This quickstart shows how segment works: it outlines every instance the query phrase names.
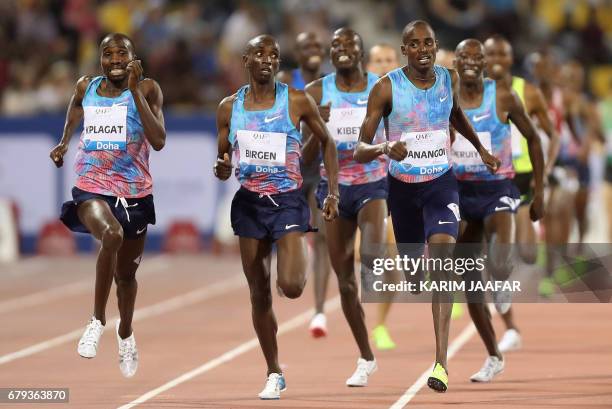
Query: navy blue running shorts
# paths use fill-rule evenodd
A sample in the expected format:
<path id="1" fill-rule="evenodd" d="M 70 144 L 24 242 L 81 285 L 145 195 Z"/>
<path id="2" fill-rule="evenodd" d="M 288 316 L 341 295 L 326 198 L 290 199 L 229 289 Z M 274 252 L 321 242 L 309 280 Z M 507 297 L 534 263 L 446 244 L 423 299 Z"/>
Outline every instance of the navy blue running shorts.
<path id="1" fill-rule="evenodd" d="M 459 204 L 461 217 L 466 220 L 482 221 L 491 214 L 499 212 L 510 212 L 515 214 L 521 202 L 520 192 L 511 179 L 504 179 L 503 180 L 485 181 L 458 181 L 460 202 Z"/>
<path id="2" fill-rule="evenodd" d="M 356 220 L 359 212 L 364 205 L 369 201 L 377 199 L 387 199 L 388 193 L 388 187 L 386 177 L 377 181 L 363 184 L 351 185 L 339 185 L 340 200 L 338 205 L 339 209 L 339 216 L 351 220 Z M 328 194 L 328 184 L 326 180 L 321 180 L 318 187 L 316 196 L 319 209 L 323 209 L 323 204 L 325 199 Z"/>

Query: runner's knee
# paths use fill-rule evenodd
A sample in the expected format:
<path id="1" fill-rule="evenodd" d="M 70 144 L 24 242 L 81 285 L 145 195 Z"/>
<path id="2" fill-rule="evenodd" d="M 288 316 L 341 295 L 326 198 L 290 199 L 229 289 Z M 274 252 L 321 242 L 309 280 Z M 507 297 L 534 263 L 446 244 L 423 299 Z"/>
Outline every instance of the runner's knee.
<path id="1" fill-rule="evenodd" d="M 121 247 L 123 240 L 123 229 L 120 225 L 112 226 L 108 225 L 104 230 L 102 234 L 101 243 L 102 241 L 102 247 L 112 250 L 117 250 Z"/>

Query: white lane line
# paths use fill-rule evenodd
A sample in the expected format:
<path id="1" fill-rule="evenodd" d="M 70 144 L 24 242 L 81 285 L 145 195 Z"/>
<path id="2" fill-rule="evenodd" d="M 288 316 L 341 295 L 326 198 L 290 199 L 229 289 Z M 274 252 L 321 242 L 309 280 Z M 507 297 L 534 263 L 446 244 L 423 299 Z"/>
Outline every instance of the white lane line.
<path id="1" fill-rule="evenodd" d="M 258 339 L 255 337 L 218 356 L 166 383 L 142 395 L 136 399 L 118 408 L 119 409 L 129 409 L 135 406 L 143 403 L 177 386 L 209 371 L 221 365 L 229 362 L 241 355 L 259 346 Z M 291 331 L 305 324 L 311 319 L 315 312 L 314 307 L 282 323 L 278 328 L 277 337 Z M 340 297 L 336 296 L 325 303 L 325 310 L 329 312 L 333 311 L 339 308 L 340 304 Z"/>
<path id="2" fill-rule="evenodd" d="M 68 284 L 53 288 L 48 289 L 0 302 L 0 314 L 5 313 L 19 309 L 35 306 L 59 299 L 63 299 L 69 296 L 76 295 L 93 289 L 94 281 L 94 277 L 74 283 Z M 138 278 L 152 273 L 156 273 L 168 268 L 170 264 L 160 256 L 151 259 L 143 266 L 142 271 L 137 272 Z"/>
<path id="3" fill-rule="evenodd" d="M 184 294 L 135 310 L 133 321 L 137 321 L 166 313 L 183 308 L 242 287 L 246 287 L 246 281 L 242 274 L 237 274 L 232 277 L 222 281 L 208 285 Z M 33 355 L 54 347 L 79 338 L 83 332 L 84 327 L 30 346 L 20 350 L 0 356 L 0 365 Z M 107 319 L 107 323 L 112 323 L 119 318 L 117 315 Z"/>
<path id="4" fill-rule="evenodd" d="M 430 374 L 433 369 L 433 364 L 423 372 L 417 380 L 389 409 L 403 409 L 426 384 Z M 477 333 L 476 328 L 473 323 L 471 323 L 463 329 L 459 336 L 456 337 L 449 346 L 447 353 L 447 361 L 450 361 L 454 356 L 471 338 L 471 337 Z M 492 307 L 491 316 L 492 318 L 497 314 L 495 308 L 489 305 L 490 310 Z"/>

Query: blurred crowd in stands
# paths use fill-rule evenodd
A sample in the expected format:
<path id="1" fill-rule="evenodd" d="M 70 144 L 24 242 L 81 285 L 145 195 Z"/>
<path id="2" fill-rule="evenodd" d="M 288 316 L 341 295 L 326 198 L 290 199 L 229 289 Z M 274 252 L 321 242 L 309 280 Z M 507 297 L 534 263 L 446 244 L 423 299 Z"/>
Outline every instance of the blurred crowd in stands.
<path id="1" fill-rule="evenodd" d="M 146 74 L 160 82 L 165 98 L 165 109 L 177 112 L 213 112 L 222 97 L 235 91 L 244 81 L 241 56 L 246 40 L 260 33 L 271 33 L 279 39 L 284 67 L 294 66 L 291 50 L 296 33 L 307 30 L 319 33 L 325 44 L 336 27 L 350 25 L 361 33 L 367 47 L 382 41 L 399 45 L 401 28 L 409 21 L 419 18 L 428 20 L 436 31 L 441 46 L 452 50 L 460 40 L 469 37 L 483 38 L 497 32 L 509 38 L 515 49 L 518 73 L 524 56 L 531 52 L 544 49 L 553 50 L 559 60 L 576 58 L 589 69 L 610 67 L 612 52 L 612 0 L 436 0 L 424 1 L 378 0 L 209 0 L 203 1 L 155 0 L 4 0 L 0 2 L 0 116 L 12 116 L 64 112 L 77 78 L 81 75 L 99 73 L 98 43 L 106 32 L 124 32 L 134 39 L 138 56 L 142 59 Z M 591 84 L 588 92 L 602 96 L 609 92 L 610 82 L 606 81 L 605 90 Z"/>

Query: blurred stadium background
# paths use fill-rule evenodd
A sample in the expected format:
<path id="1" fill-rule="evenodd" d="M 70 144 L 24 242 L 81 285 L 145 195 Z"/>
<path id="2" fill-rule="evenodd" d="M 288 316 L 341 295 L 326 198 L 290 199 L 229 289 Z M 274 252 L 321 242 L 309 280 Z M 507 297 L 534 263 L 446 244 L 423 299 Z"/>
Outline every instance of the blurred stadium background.
<path id="1" fill-rule="evenodd" d="M 61 203 L 69 197 L 74 178 L 72 165 L 76 145 L 71 146 L 63 168 L 57 171 L 47 156 L 61 136 L 65 111 L 78 76 L 99 73 L 98 43 L 107 32 L 124 32 L 133 38 L 146 75 L 158 81 L 163 91 L 168 140 L 165 150 L 151 153 L 151 168 L 154 179 L 157 225 L 149 229 L 148 250 L 172 249 L 224 251 L 232 247 L 233 235 L 229 226 L 229 203 L 238 182 L 220 184 L 213 177 L 211 169 L 216 153 L 214 112 L 221 98 L 234 92 L 245 80 L 240 58 L 246 40 L 262 32 L 272 33 L 280 42 L 284 69 L 296 66 L 291 52 L 296 34 L 302 31 L 316 31 L 327 45 L 332 30 L 348 24 L 363 36 L 367 48 L 381 41 L 399 46 L 401 28 L 412 19 L 427 19 L 436 31 L 441 47 L 453 50 L 458 42 L 467 37 L 483 39 L 496 32 L 505 35 L 515 47 L 515 73 L 530 78 L 526 56 L 533 51 L 551 51 L 559 63 L 574 58 L 585 64 L 587 76 L 585 93 L 599 106 L 609 146 L 612 135 L 612 0 L 433 0 L 429 1 L 309 0 L 272 0 L 250 1 L 228 0 L 185 1 L 157 0 L 6 0 L 0 2 L 0 194 L 2 201 L 0 216 L 0 236 L 5 250 L 10 247 L 11 228 L 8 222 L 15 214 L 20 253 L 62 254 L 93 249 L 94 244 L 89 236 L 69 234 L 57 221 Z M 605 147 L 600 147 L 592 152 L 591 162 L 594 178 L 589 241 L 606 241 L 606 200 L 601 190 Z M 323 72 L 332 71 L 328 62 Z"/>

